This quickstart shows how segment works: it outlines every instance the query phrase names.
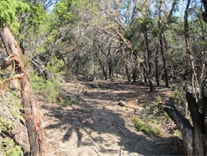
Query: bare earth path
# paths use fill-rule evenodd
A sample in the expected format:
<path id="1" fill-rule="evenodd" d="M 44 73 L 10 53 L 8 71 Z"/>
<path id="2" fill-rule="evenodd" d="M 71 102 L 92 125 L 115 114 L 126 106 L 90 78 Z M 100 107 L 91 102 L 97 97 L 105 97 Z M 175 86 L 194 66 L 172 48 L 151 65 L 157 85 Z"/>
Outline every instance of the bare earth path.
<path id="1" fill-rule="evenodd" d="M 151 155 L 172 155 L 171 144 L 169 136 L 163 135 L 159 137 L 150 137 L 136 130 L 132 121 L 131 118 L 134 114 L 134 107 L 138 110 L 142 110 L 145 103 L 152 101 L 157 97 L 156 93 L 149 93 L 147 87 L 143 86 L 129 85 L 125 83 L 97 81 L 99 82 L 69 83 L 65 85 L 65 90 L 76 93 L 81 90 L 84 94 L 79 95 L 79 104 L 68 106 L 63 106 L 60 104 L 45 104 L 41 106 L 44 112 L 44 123 L 46 139 L 47 152 L 47 156 L 128 156 Z M 127 106 L 122 107 L 118 104 L 120 100 L 124 101 Z"/>

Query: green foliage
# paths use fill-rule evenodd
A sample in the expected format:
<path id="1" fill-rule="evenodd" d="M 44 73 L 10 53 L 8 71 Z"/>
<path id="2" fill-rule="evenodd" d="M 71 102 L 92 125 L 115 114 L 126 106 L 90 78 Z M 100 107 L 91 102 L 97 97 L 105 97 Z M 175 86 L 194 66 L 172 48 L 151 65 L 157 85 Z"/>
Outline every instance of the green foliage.
<path id="1" fill-rule="evenodd" d="M 160 30 L 155 28 L 155 29 L 152 30 L 152 33 L 153 37 L 158 37 L 158 36 L 160 32 Z"/>
<path id="2" fill-rule="evenodd" d="M 128 27 L 125 32 L 124 35 L 124 37 L 128 40 L 130 40 L 134 33 L 133 29 L 130 27 Z"/>
<path id="3" fill-rule="evenodd" d="M 11 122 L 11 121 L 5 118 L 0 117 L 0 133 L 1 133 L 5 131 L 6 132 L 14 129 L 14 126 Z"/>
<path id="4" fill-rule="evenodd" d="M 145 27 L 149 26 L 153 24 L 153 22 L 152 18 L 148 17 L 144 17 L 140 18 L 138 22 L 139 24 L 140 26 L 141 24 L 141 28 L 147 28 Z"/>
<path id="5" fill-rule="evenodd" d="M 65 73 L 63 69 L 64 67 L 64 61 L 60 59 L 58 59 L 58 58 L 54 56 L 52 60 L 48 62 L 46 68 L 47 66 L 47 68 L 51 73 L 55 74 L 56 79 L 58 76 L 61 76 Z"/>
<path id="6" fill-rule="evenodd" d="M 24 154 L 20 146 L 16 145 L 16 144 L 13 139 L 8 136 L 7 137 L 3 137 L 5 138 L 0 137 L 0 151 L 3 155 L 4 156 L 23 156 Z"/>
<path id="7" fill-rule="evenodd" d="M 47 42 L 49 43 L 53 43 L 55 41 L 55 37 L 58 33 L 58 31 L 54 29 L 55 30 L 52 30 L 50 34 L 47 38 Z"/>
<path id="8" fill-rule="evenodd" d="M 181 136 L 180 132 L 177 128 L 175 124 L 171 119 L 169 116 L 159 104 L 162 99 L 159 95 L 154 102 L 155 103 L 149 104 L 146 108 L 145 113 L 140 117 L 145 118 L 150 123 L 154 125 L 161 125 L 163 129 L 164 129 L 170 133 L 179 137 Z M 182 90 L 181 87 L 176 87 L 175 89 L 174 87 L 173 93 L 172 93 L 169 98 L 174 101 L 174 103 L 179 112 L 186 116 L 187 114 L 186 109 L 185 111 L 186 105 L 185 107 L 186 100 Z"/>
<path id="9" fill-rule="evenodd" d="M 72 19 L 73 15 L 71 11 L 71 0 L 62 0 L 64 1 L 59 1 L 56 5 L 55 9 L 55 13 L 58 17 L 61 23 L 66 22 Z"/>
<path id="10" fill-rule="evenodd" d="M 29 5 L 21 0 L 1 0 L 0 3 L 0 27 L 5 27 L 3 26 L 9 25 L 12 30 L 16 33 L 18 32 L 19 24 L 17 18 L 18 15 L 24 12 L 29 10 Z"/>
<path id="11" fill-rule="evenodd" d="M 58 99 L 59 100 L 61 105 L 66 106 L 70 105 L 68 106 L 70 106 L 74 104 L 77 105 L 79 104 L 79 102 L 78 98 L 74 97 L 76 96 L 71 97 L 67 96 L 68 97 L 61 97 L 61 94 Z"/>
<path id="12" fill-rule="evenodd" d="M 171 23 L 178 24 L 181 20 L 180 21 L 180 17 L 177 16 L 173 16 L 168 20 L 168 24 L 173 24 Z"/>
<path id="13" fill-rule="evenodd" d="M 4 154 L 2 155 L 5 156 L 23 156 L 23 152 L 20 146 L 16 145 L 16 144 L 13 139 L 8 135 L 11 131 L 15 129 L 15 127 L 14 123 L 19 122 L 19 120 L 25 121 L 24 120 L 21 111 L 20 111 L 22 107 L 20 103 L 19 96 L 19 95 L 16 91 L 13 91 L 9 92 L 5 92 L 0 100 L 0 135 L 0 153 Z"/>
<path id="14" fill-rule="evenodd" d="M 59 94 L 60 88 L 61 90 L 61 85 L 62 77 L 63 77 L 65 73 L 63 69 L 64 67 L 64 62 L 56 57 L 55 57 L 49 61 L 46 66 L 46 67 L 48 71 L 49 75 L 47 80 L 40 76 L 35 72 L 32 73 L 32 77 L 31 77 L 33 89 L 40 93 L 45 97 L 47 97 L 47 101 L 48 100 L 52 102 L 55 102 Z"/>
<path id="15" fill-rule="evenodd" d="M 15 145 L 17 146 L 14 146 L 5 152 L 5 156 L 23 156 L 24 154 L 21 148 L 22 147 Z"/>
<path id="16" fill-rule="evenodd" d="M 187 113 L 186 111 L 188 111 L 184 108 L 186 108 L 186 98 L 183 91 L 183 88 L 179 87 L 176 87 L 174 90 L 173 94 L 168 98 L 171 98 L 173 100 L 176 107 L 179 111 L 181 113 L 185 116 Z"/>
<path id="17" fill-rule="evenodd" d="M 46 11 L 43 4 L 42 3 L 38 3 L 35 5 L 31 6 L 31 12 L 30 10 L 31 14 L 30 21 L 30 25 L 34 26 L 35 30 L 34 28 L 35 32 L 37 31 L 39 26 L 47 20 L 47 16 Z"/>
<path id="18" fill-rule="evenodd" d="M 45 85 L 45 89 L 44 91 L 45 97 L 47 97 L 49 101 L 54 102 L 56 101 L 57 97 L 59 94 L 60 89 L 61 85 L 59 81 L 60 80 L 56 80 L 52 79 L 54 80 L 47 80 Z"/>
<path id="19" fill-rule="evenodd" d="M 39 76 L 36 72 L 33 72 L 32 75 L 31 79 L 32 83 L 32 86 L 34 90 L 38 92 L 45 98 L 47 98 L 47 100 L 51 102 L 55 102 L 57 97 L 59 93 L 60 88 L 61 84 L 60 86 L 60 81 L 55 79 L 47 80 L 46 81 L 43 77 Z"/>
<path id="20" fill-rule="evenodd" d="M 133 121 L 135 122 L 135 126 L 139 131 L 143 131 L 144 133 L 148 135 L 159 136 L 161 133 L 160 129 L 157 127 L 153 126 L 149 123 L 142 121 L 139 117 L 135 116 L 132 118 L 132 122 Z"/>
<path id="21" fill-rule="evenodd" d="M 150 104 L 150 105 L 146 107 L 146 111 L 145 114 L 146 112 L 145 116 L 146 116 L 148 121 L 153 124 L 158 125 L 173 124 L 173 122 L 165 111 L 160 107 L 154 104 Z"/>

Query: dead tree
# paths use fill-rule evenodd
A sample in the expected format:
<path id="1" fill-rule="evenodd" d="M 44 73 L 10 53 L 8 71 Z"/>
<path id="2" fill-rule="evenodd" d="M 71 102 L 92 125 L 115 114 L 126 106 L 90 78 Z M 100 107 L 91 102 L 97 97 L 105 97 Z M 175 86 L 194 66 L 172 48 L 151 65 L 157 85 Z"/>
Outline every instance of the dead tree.
<path id="1" fill-rule="evenodd" d="M 1 65 L 4 70 L 7 66 L 13 65 L 15 72 L 15 74 L 19 76 L 18 77 L 20 83 L 21 89 L 21 95 L 24 113 L 24 117 L 27 129 L 29 139 L 30 147 L 30 151 L 32 156 L 44 156 L 45 154 L 44 140 L 43 133 L 44 135 L 43 129 L 41 126 L 41 122 L 38 110 L 37 100 L 36 100 L 31 87 L 29 79 L 29 75 L 27 74 L 25 66 L 22 52 L 14 36 L 8 27 L 3 27 L 5 28 L 0 29 L 0 37 L 2 45 L 4 49 L 8 56 L 8 57 L 4 59 L 5 63 Z"/>
<path id="2" fill-rule="evenodd" d="M 186 87 L 186 97 L 190 114 L 191 119 L 192 121 L 191 122 L 187 119 L 178 111 L 174 105 L 173 100 L 170 100 L 166 102 L 163 106 L 164 110 L 167 112 L 170 117 L 176 124 L 182 135 L 185 152 L 185 154 L 189 156 L 200 155 L 207 155 L 207 81 L 204 81 L 202 86 L 202 100 L 199 100 L 199 102 L 196 102 L 196 100 L 192 86 L 188 84 Z"/>

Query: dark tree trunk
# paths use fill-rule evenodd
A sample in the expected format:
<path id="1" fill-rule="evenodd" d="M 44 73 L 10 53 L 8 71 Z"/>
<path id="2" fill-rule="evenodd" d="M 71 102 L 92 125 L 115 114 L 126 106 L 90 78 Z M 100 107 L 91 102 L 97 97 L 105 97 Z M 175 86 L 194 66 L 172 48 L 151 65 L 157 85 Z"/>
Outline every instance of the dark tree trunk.
<path id="1" fill-rule="evenodd" d="M 147 78 L 146 74 L 147 76 L 147 74 L 145 70 L 143 72 L 144 84 L 147 85 L 148 85 Z"/>
<path id="2" fill-rule="evenodd" d="M 159 48 L 161 48 L 161 52 L 163 64 L 164 75 L 165 81 L 165 86 L 168 87 L 169 87 L 168 76 L 168 74 L 166 66 L 166 59 L 164 53 L 162 42 L 162 39 L 160 39 L 160 43 L 161 47 Z"/>
<path id="3" fill-rule="evenodd" d="M 188 107 L 190 112 L 190 114 L 192 121 L 192 126 L 190 123 L 183 115 L 178 112 L 173 103 L 173 101 L 169 101 L 164 104 L 166 105 L 163 105 L 164 109 L 176 124 L 181 132 L 183 139 L 185 151 L 186 155 L 191 156 L 198 155 L 200 156 L 207 155 L 207 121 L 206 123 L 207 115 L 207 87 L 207 83 L 204 83 L 202 91 L 203 95 L 202 100 L 202 110 L 200 113 L 199 103 L 197 103 L 195 98 L 193 92 L 192 86 L 188 85 L 186 88 L 186 98 L 188 103 Z"/>
<path id="4" fill-rule="evenodd" d="M 138 68 L 134 67 L 132 75 L 133 79 L 133 83 L 136 83 L 137 79 L 137 69 Z"/>
<path id="5" fill-rule="evenodd" d="M 150 61 L 151 57 L 152 53 L 151 55 L 151 50 L 149 48 L 148 31 L 146 27 L 145 26 L 144 33 L 144 41 L 146 48 L 146 56 L 145 57 L 146 65 L 148 69 L 148 75 L 151 76 L 152 75 L 152 71 L 151 62 Z"/>
<path id="6" fill-rule="evenodd" d="M 111 58 L 108 63 L 108 66 L 109 70 L 108 68 L 109 72 L 109 78 L 112 79 L 113 75 L 113 64 Z"/>
<path id="7" fill-rule="evenodd" d="M 132 75 L 133 79 L 133 83 L 136 83 L 138 74 L 138 65 L 137 56 L 136 52 L 133 51 L 133 56 L 132 57 L 133 61 L 132 59 L 133 67 Z"/>
<path id="8" fill-rule="evenodd" d="M 164 49 L 163 38 L 164 40 L 163 33 L 162 21 L 161 16 L 161 9 L 164 1 L 162 0 L 158 1 L 160 2 L 159 7 L 159 14 L 158 27 L 160 31 L 159 36 L 160 51 L 161 53 L 163 65 L 164 74 L 165 82 L 165 86 L 168 87 L 169 87 L 168 76 L 166 65 L 166 60 L 164 52 Z"/>
<path id="9" fill-rule="evenodd" d="M 204 11 L 202 14 L 202 17 L 205 23 L 206 22 L 207 24 L 207 1 L 206 0 L 202 0 L 203 5 L 205 10 Z"/>
<path id="10" fill-rule="evenodd" d="M 144 71 L 146 78 L 145 77 L 146 81 L 145 79 L 146 82 L 148 80 L 150 88 L 151 93 L 154 89 L 154 86 L 148 72 L 146 67 L 145 67 L 144 63 L 142 63 L 143 69 L 144 67 Z"/>
<path id="11" fill-rule="evenodd" d="M 24 116 L 28 133 L 29 140 L 30 146 L 30 151 L 32 156 L 44 156 L 45 154 L 44 140 L 43 133 L 44 135 L 43 129 L 41 126 L 41 121 L 38 112 L 38 106 L 37 101 L 35 98 L 30 84 L 29 77 L 26 71 L 22 52 L 13 35 L 8 27 L 5 27 L 0 30 L 0 37 L 6 52 L 8 56 L 6 59 L 6 63 L 11 65 L 14 61 L 14 66 L 16 74 L 21 75 L 21 79 L 19 76 L 19 80 L 21 85 L 21 94 L 22 102 L 24 110 Z"/>
<path id="12" fill-rule="evenodd" d="M 131 82 L 131 78 L 129 69 L 127 60 L 124 47 L 122 47 L 123 60 L 126 74 L 128 82 Z"/>
<path id="13" fill-rule="evenodd" d="M 125 69 L 128 82 L 131 82 L 131 78 L 129 70 L 128 65 L 126 62 L 126 60 L 124 61 L 125 63 Z"/>
<path id="14" fill-rule="evenodd" d="M 97 58 L 100 66 L 105 80 L 107 80 L 108 79 L 107 74 L 107 72 L 105 68 L 104 64 L 97 54 L 96 53 L 96 58 Z"/>
<path id="15" fill-rule="evenodd" d="M 183 142 L 185 153 L 188 156 L 193 156 L 193 142 L 192 138 L 193 134 L 192 132 L 193 128 L 188 120 L 179 112 L 178 111 L 174 105 L 173 101 L 170 100 L 166 102 L 165 105 L 163 105 L 164 110 L 168 113 L 169 117 L 174 121 L 181 133 L 183 138 Z"/>
<path id="16" fill-rule="evenodd" d="M 108 79 L 107 75 L 107 71 L 106 71 L 104 66 L 100 61 L 100 64 L 104 78 L 106 81 Z"/>
<path id="17" fill-rule="evenodd" d="M 158 54 L 159 50 L 158 49 L 158 45 L 156 49 L 155 60 L 155 77 L 157 86 L 160 86 L 159 78 L 159 74 L 158 61 L 159 63 L 158 58 Z"/>
<path id="18" fill-rule="evenodd" d="M 108 62 L 108 66 L 109 78 L 112 79 L 113 71 L 113 65 L 111 52 L 109 47 L 107 58 Z"/>
<path id="19" fill-rule="evenodd" d="M 80 58 L 81 60 L 79 53 L 75 56 L 74 60 L 75 62 L 75 76 L 78 77 L 80 69 Z"/>

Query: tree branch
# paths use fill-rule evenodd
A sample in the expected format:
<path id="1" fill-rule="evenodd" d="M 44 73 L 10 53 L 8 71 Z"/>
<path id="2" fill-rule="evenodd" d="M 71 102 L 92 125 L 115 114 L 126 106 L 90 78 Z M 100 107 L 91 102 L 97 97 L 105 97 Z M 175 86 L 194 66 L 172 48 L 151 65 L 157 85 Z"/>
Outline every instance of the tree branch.
<path id="1" fill-rule="evenodd" d="M 190 123 L 177 109 L 174 105 L 173 101 L 172 100 L 168 100 L 168 102 L 167 100 L 163 106 L 162 104 L 162 106 L 167 113 L 170 117 L 175 123 L 181 131 L 185 131 L 191 129 L 192 129 L 192 125 Z"/>

